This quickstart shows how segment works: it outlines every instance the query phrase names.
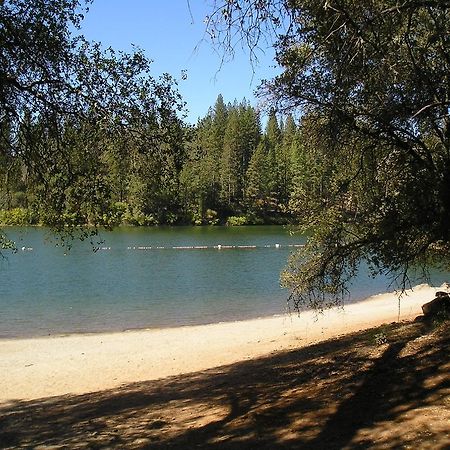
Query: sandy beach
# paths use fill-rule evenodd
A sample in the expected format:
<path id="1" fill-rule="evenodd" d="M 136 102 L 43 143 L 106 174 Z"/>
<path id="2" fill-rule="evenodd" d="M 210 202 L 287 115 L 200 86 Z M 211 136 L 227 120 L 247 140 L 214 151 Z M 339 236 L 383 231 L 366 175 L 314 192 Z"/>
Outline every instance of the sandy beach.
<path id="1" fill-rule="evenodd" d="M 80 394 L 114 388 L 128 383 L 161 379 L 169 376 L 200 371 L 277 352 L 301 347 L 336 336 L 392 322 L 398 321 L 398 301 L 394 292 L 370 297 L 362 302 L 327 311 L 319 315 L 311 312 L 236 322 L 163 329 L 137 330 L 118 333 L 73 335 L 28 339 L 10 339 L 0 340 L 0 403 L 5 405 L 15 400 L 27 400 L 69 394 Z M 401 301 L 400 320 L 408 320 L 421 314 L 421 305 L 433 299 L 435 292 L 444 288 L 419 285 L 404 294 Z"/>

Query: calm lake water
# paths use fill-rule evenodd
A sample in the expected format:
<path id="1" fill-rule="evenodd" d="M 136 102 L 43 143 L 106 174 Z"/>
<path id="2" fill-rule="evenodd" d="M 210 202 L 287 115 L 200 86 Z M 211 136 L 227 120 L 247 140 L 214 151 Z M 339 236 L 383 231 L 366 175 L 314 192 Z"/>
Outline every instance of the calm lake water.
<path id="1" fill-rule="evenodd" d="M 256 227 L 187 227 L 121 228 L 114 232 L 101 234 L 103 242 L 99 251 L 93 252 L 91 244 L 77 241 L 67 256 L 64 249 L 56 246 L 54 238 L 41 228 L 12 228 L 6 230 L 9 237 L 17 241 L 18 254 L 6 254 L 6 259 L 0 260 L 0 337 L 34 336 L 63 333 L 113 331 L 128 329 L 174 326 L 236 320 L 285 313 L 288 291 L 280 289 L 279 276 L 290 253 L 306 239 L 280 226 L 260 226 Z M 387 282 L 383 279 L 372 279 L 363 275 L 356 280 L 352 290 L 353 301 L 386 290 Z"/>

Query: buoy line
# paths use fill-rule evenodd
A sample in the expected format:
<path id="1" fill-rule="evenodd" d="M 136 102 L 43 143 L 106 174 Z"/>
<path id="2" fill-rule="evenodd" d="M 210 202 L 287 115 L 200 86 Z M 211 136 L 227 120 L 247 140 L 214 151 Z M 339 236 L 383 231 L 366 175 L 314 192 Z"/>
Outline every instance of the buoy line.
<path id="1" fill-rule="evenodd" d="M 128 246 L 126 250 L 138 250 L 142 251 L 149 250 L 214 250 L 241 249 L 251 249 L 272 248 L 276 249 L 285 248 L 297 248 L 304 247 L 304 244 L 279 244 L 255 245 L 228 245 L 218 244 L 216 245 L 208 246 L 204 245 L 198 246 Z M 101 250 L 110 250 L 112 247 L 104 247 L 106 248 L 101 248 Z"/>
<path id="2" fill-rule="evenodd" d="M 141 251 L 160 250 L 218 250 L 241 249 L 260 249 L 264 248 L 268 249 L 270 248 L 274 249 L 287 248 L 299 248 L 304 247 L 304 244 L 280 244 L 255 245 L 226 245 L 220 244 L 209 246 L 205 245 L 187 246 L 127 246 L 127 250 L 137 250 Z M 26 247 L 24 246 L 19 249 L 23 252 L 30 252 L 34 250 L 33 247 Z M 104 246 L 97 249 L 100 251 L 109 251 L 113 249 L 111 246 Z"/>

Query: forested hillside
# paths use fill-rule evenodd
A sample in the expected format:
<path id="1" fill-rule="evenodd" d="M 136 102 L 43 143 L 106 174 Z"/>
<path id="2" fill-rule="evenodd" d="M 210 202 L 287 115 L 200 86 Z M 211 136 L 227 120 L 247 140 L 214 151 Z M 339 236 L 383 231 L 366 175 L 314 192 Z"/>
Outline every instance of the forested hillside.
<path id="1" fill-rule="evenodd" d="M 291 116 L 282 118 L 271 112 L 264 130 L 257 110 L 246 101 L 226 104 L 220 94 L 215 104 L 196 126 L 188 126 L 172 116 L 170 121 L 160 123 L 152 133 L 165 136 L 163 140 L 156 140 L 152 149 L 140 148 L 140 143 L 127 135 L 122 138 L 112 138 L 108 131 L 94 127 L 88 122 L 66 123 L 62 134 L 67 151 L 63 160 L 54 163 L 70 165 L 72 171 L 85 170 L 88 165 L 95 164 L 96 183 L 105 201 L 104 223 L 108 225 L 211 224 L 225 223 L 233 225 L 289 222 L 301 208 L 305 190 L 320 186 L 311 170 L 314 165 L 308 164 L 309 173 L 304 172 L 307 157 L 311 162 L 312 150 L 303 144 L 302 131 Z M 0 223 L 5 225 L 52 224 L 47 211 L 41 207 L 39 200 L 42 189 L 41 180 L 49 177 L 37 177 L 27 169 L 28 165 L 21 157 L 20 136 L 26 133 L 27 142 L 34 140 L 35 148 L 58 145 L 38 119 L 30 117 L 28 122 L 18 134 L 17 151 L 1 155 Z M 89 211 L 77 203 L 77 183 L 64 184 L 64 221 L 79 225 L 89 224 Z M 85 139 L 95 132 L 96 156 L 95 161 L 86 157 Z M 1 137 L 7 141 L 9 134 L 5 125 Z"/>

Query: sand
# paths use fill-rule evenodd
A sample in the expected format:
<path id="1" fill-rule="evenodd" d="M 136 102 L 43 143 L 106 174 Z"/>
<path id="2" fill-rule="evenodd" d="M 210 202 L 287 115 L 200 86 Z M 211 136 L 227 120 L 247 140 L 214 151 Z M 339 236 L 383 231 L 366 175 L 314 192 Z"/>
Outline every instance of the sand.
<path id="1" fill-rule="evenodd" d="M 204 370 L 277 352 L 305 346 L 319 341 L 398 320 L 398 301 L 394 292 L 371 297 L 361 302 L 325 312 L 320 315 L 311 312 L 243 321 L 163 329 L 138 330 L 116 333 L 86 334 L 25 339 L 0 339 L 0 403 L 4 405 L 12 401 L 36 399 L 67 394 L 80 394 L 114 388 L 128 383 L 160 379 L 165 377 Z M 421 305 L 434 298 L 435 291 L 444 289 L 420 285 L 405 293 L 401 301 L 400 320 L 408 320 L 421 314 Z"/>

